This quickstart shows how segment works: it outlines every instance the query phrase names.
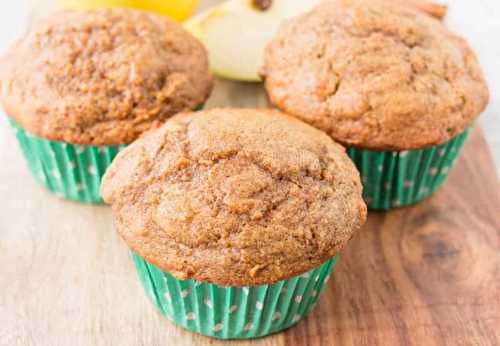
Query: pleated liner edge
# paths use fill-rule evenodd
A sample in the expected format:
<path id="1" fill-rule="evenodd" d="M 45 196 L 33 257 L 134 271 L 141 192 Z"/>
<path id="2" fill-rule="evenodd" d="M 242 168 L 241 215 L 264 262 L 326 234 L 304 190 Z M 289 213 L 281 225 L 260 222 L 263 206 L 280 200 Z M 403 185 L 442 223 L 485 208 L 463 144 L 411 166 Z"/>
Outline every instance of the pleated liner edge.
<path id="1" fill-rule="evenodd" d="M 165 316 L 175 324 L 193 332 L 220 339 L 248 339 L 261 337 L 287 329 L 303 319 L 314 307 L 330 276 L 330 272 L 336 261 L 335 257 L 320 266 L 302 275 L 273 284 L 250 287 L 223 287 L 213 284 L 198 282 L 194 280 L 181 281 L 153 266 L 132 251 L 132 257 L 138 273 L 139 278 L 149 299 L 160 313 Z"/>
<path id="2" fill-rule="evenodd" d="M 363 183 L 364 190 L 363 195 L 368 207 L 373 210 L 386 210 L 396 207 L 412 205 L 432 195 L 445 181 L 470 131 L 469 129 L 442 145 L 419 150 L 401 151 L 374 151 L 352 148 L 347 148 L 347 153 L 359 170 Z"/>
<path id="3" fill-rule="evenodd" d="M 10 119 L 10 124 L 14 130 L 30 172 L 37 182 L 59 197 L 83 203 L 103 203 L 99 191 L 102 177 L 114 158 L 126 145 L 100 146 L 86 146 L 69 144 L 64 142 L 51 141 L 33 136 L 18 126 Z"/>
<path id="4" fill-rule="evenodd" d="M 8 118 L 9 122 L 15 133 L 30 171 L 37 182 L 59 197 L 83 203 L 96 204 L 103 203 L 99 190 L 102 178 L 106 170 L 116 156 L 127 145 L 96 146 L 76 145 L 63 142 L 46 140 L 32 135 L 17 125 L 12 119 Z M 205 105 L 201 104 L 194 109 L 199 112 Z"/>

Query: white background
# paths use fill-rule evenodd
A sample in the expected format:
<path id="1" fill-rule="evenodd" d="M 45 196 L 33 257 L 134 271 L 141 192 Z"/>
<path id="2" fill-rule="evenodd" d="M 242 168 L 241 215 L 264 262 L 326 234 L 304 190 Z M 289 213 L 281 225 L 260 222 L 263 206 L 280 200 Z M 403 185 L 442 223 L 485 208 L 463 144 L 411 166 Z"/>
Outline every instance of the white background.
<path id="1" fill-rule="evenodd" d="M 476 51 L 489 85 L 491 93 L 491 100 L 488 108 L 481 118 L 480 122 L 485 132 L 499 172 L 500 172 L 500 0 L 447 0 L 450 8 L 446 21 L 450 28 L 465 37 Z M 23 28 L 27 20 L 31 5 L 34 0 L 5 0 L 0 2 L 0 53 L 4 50 Z"/>

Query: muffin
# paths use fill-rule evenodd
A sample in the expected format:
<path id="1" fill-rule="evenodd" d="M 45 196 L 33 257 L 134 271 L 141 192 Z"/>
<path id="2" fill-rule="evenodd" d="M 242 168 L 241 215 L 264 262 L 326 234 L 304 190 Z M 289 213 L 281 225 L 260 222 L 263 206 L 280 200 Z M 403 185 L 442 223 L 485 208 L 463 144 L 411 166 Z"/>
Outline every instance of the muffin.
<path id="1" fill-rule="evenodd" d="M 99 188 L 102 175 L 119 150 L 136 139 L 145 131 L 157 127 L 174 114 L 195 109 L 203 105 L 211 91 L 214 82 L 209 71 L 207 54 L 202 44 L 176 24 L 163 17 L 132 10 L 114 9 L 108 10 L 57 12 L 32 24 L 25 34 L 15 42 L 0 63 L 0 100 L 16 134 L 31 171 L 36 179 L 54 193 L 69 199 L 88 203 L 100 202 Z"/>
<path id="2" fill-rule="evenodd" d="M 120 153 L 105 174 L 101 190 L 104 200 L 112 206 L 117 230 L 130 249 L 145 291 L 157 309 L 175 323 L 191 331 L 218 338 L 228 339 L 261 337 L 288 328 L 304 317 L 316 303 L 338 255 L 355 232 L 365 221 L 366 211 L 359 174 L 341 146 L 320 131 L 299 121 L 271 110 L 215 109 L 197 113 L 184 113 L 171 118 L 160 128 L 147 134 Z"/>
<path id="3" fill-rule="evenodd" d="M 448 31 L 441 22 L 414 9 L 398 5 L 395 1 L 365 0 L 333 0 L 321 4 L 312 11 L 284 23 L 275 37 L 266 48 L 262 73 L 271 102 L 279 108 L 324 131 L 334 139 L 348 147 L 348 153 L 360 170 L 364 186 L 364 198 L 371 209 L 383 209 L 412 204 L 427 197 L 440 186 L 446 177 L 476 117 L 484 110 L 488 100 L 488 90 L 473 52 L 463 39 Z"/>

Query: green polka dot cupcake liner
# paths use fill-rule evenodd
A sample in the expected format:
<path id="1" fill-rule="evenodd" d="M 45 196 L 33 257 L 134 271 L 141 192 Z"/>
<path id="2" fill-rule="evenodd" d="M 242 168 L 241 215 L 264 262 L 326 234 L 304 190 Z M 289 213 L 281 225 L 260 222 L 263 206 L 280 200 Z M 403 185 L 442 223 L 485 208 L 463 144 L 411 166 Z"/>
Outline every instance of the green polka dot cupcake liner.
<path id="1" fill-rule="evenodd" d="M 76 145 L 58 141 L 51 141 L 32 135 L 16 124 L 17 123 L 8 117 L 9 123 L 15 132 L 17 139 L 30 171 L 35 180 L 58 197 L 87 204 L 103 204 L 100 194 L 100 186 L 103 175 L 115 157 L 127 145 L 92 146 L 86 145 Z M 204 103 L 196 107 L 194 111 L 198 111 L 204 109 Z"/>
<path id="2" fill-rule="evenodd" d="M 36 181 L 59 197 L 84 203 L 103 203 L 99 191 L 102 177 L 105 171 L 119 152 L 126 145 L 100 146 L 86 146 L 69 144 L 64 142 L 52 141 L 36 137 L 21 128 L 14 121 L 9 120 L 10 124 L 14 130 L 29 169 Z"/>
<path id="3" fill-rule="evenodd" d="M 412 205 L 428 197 L 436 191 L 444 182 L 457 157 L 460 150 L 468 136 L 470 128 L 444 144 L 419 150 L 399 151 L 374 151 L 352 148 L 347 148 L 347 153 L 354 162 L 360 172 L 364 188 L 363 195 L 368 207 L 373 210 L 386 210 L 397 207 Z"/>
<path id="4" fill-rule="evenodd" d="M 193 280 L 178 280 L 169 274 L 150 264 L 133 252 L 132 256 L 141 282 L 149 299 L 160 313 L 165 316 L 175 324 L 193 332 L 220 339 L 249 339 L 261 337 L 282 331 L 294 325 L 304 318 L 314 307 L 330 276 L 332 268 L 336 262 L 336 258 L 331 259 L 320 266 L 299 276 L 269 285 L 246 287 L 223 287 L 213 284 L 200 282 Z"/>

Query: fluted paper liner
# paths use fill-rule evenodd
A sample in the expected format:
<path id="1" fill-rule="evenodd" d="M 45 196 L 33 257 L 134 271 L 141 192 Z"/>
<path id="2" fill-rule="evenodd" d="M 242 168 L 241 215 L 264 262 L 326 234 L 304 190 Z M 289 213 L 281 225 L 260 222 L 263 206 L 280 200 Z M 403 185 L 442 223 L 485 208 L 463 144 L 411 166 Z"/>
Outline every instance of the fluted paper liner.
<path id="1" fill-rule="evenodd" d="M 99 192 L 102 176 L 117 154 L 126 145 L 100 146 L 86 146 L 69 144 L 64 142 L 52 141 L 33 136 L 10 120 L 10 124 L 15 131 L 16 135 L 29 169 L 37 182 L 59 197 L 84 203 L 103 203 Z"/>
<path id="2" fill-rule="evenodd" d="M 348 154 L 354 162 L 360 172 L 364 188 L 363 196 L 369 208 L 373 210 L 387 210 L 392 208 L 414 204 L 428 197 L 440 187 L 445 180 L 457 157 L 460 150 L 468 136 L 469 130 L 467 130 L 444 144 L 420 150 L 400 151 L 374 151 L 352 148 L 347 149 Z"/>
<path id="3" fill-rule="evenodd" d="M 302 275 L 273 284 L 250 287 L 222 287 L 214 284 L 198 282 L 194 280 L 181 281 L 152 265 L 134 253 L 131 254 L 138 272 L 140 280 L 150 300 L 160 313 L 176 324 L 190 331 L 207 336 L 223 339 L 245 339 L 261 337 L 287 329 L 301 320 L 312 310 L 329 278 L 331 270 L 336 262 L 335 258 L 312 270 Z"/>
<path id="4" fill-rule="evenodd" d="M 36 181 L 59 197 L 84 203 L 103 203 L 99 190 L 102 178 L 106 170 L 116 156 L 126 145 L 93 146 L 85 145 L 76 145 L 58 141 L 52 141 L 37 137 L 29 133 L 17 125 L 10 117 L 9 122 L 14 130 L 29 168 Z M 195 111 L 203 110 L 204 104 L 195 107 Z"/>

